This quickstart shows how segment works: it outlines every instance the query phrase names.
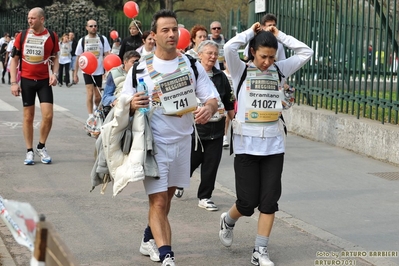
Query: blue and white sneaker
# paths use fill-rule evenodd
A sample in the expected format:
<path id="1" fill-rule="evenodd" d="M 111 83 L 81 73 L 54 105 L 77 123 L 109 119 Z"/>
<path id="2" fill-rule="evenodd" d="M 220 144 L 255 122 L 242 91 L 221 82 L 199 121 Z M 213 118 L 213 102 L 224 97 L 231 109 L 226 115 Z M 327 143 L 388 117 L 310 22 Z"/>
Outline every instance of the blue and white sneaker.
<path id="1" fill-rule="evenodd" d="M 34 163 L 34 155 L 33 151 L 30 151 L 26 153 L 26 157 L 24 161 L 24 164 L 27 165 L 34 165 L 35 161 Z"/>
<path id="2" fill-rule="evenodd" d="M 41 162 L 45 164 L 48 164 L 52 162 L 51 158 L 48 154 L 46 148 L 47 147 L 44 147 L 41 149 L 36 148 L 36 152 L 40 157 L 41 158 Z"/>

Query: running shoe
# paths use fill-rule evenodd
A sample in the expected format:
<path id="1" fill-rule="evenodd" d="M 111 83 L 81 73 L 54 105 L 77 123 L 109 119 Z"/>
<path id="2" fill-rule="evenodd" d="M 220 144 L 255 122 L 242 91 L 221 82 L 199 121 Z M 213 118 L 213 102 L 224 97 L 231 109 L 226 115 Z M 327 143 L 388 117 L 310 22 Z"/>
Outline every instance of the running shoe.
<path id="1" fill-rule="evenodd" d="M 267 249 L 267 247 L 259 247 L 259 250 L 253 250 L 252 259 L 251 257 L 251 262 L 253 265 L 264 266 L 274 266 L 274 263 L 270 260 L 269 255 Z"/>
<path id="2" fill-rule="evenodd" d="M 221 242 L 224 246 L 229 247 L 232 245 L 233 239 L 233 232 L 234 226 L 230 226 L 226 224 L 225 219 L 226 215 L 227 217 L 227 212 L 225 212 L 221 214 L 220 221 L 220 226 L 219 237 Z"/>
<path id="3" fill-rule="evenodd" d="M 40 157 L 41 158 L 41 162 L 45 164 L 48 164 L 52 162 L 51 157 L 48 155 L 46 147 L 44 147 L 41 149 L 36 148 L 36 152 Z"/>
<path id="4" fill-rule="evenodd" d="M 150 256 L 150 259 L 155 262 L 159 262 L 160 260 L 159 255 L 159 251 L 154 239 L 150 239 L 148 242 L 144 242 L 144 237 L 141 242 L 140 249 L 140 253 L 146 256 Z"/>
<path id="5" fill-rule="evenodd" d="M 212 200 L 208 199 L 204 198 L 206 199 L 203 199 L 199 200 L 198 206 L 201 208 L 203 208 L 209 211 L 217 211 L 218 209 L 218 208 L 214 203 Z"/>
<path id="6" fill-rule="evenodd" d="M 170 254 L 167 254 L 165 258 L 162 263 L 162 266 L 176 266 L 174 261 L 174 257 L 170 257 Z"/>
<path id="7" fill-rule="evenodd" d="M 33 151 L 30 151 L 26 153 L 26 157 L 24 161 L 24 164 L 27 165 L 34 165 L 35 161 L 34 163 L 34 155 Z"/>
<path id="8" fill-rule="evenodd" d="M 178 188 L 180 187 L 176 188 L 175 194 L 174 194 L 177 198 L 181 198 L 183 196 L 184 192 L 184 188 Z"/>

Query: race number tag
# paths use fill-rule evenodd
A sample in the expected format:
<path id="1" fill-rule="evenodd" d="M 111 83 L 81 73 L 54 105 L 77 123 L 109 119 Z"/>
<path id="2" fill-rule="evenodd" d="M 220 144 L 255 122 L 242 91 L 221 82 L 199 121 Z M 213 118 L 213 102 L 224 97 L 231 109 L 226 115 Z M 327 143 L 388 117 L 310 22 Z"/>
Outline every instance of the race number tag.
<path id="1" fill-rule="evenodd" d="M 217 122 L 221 120 L 222 118 L 226 116 L 225 113 L 225 108 L 223 102 L 221 100 L 220 96 L 217 98 L 218 102 L 218 109 L 209 120 L 208 122 Z M 204 105 L 205 104 L 201 103 L 199 99 L 197 97 L 198 107 L 203 107 Z"/>
<path id="2" fill-rule="evenodd" d="M 86 38 L 84 39 L 85 43 L 85 50 L 92 53 L 96 56 L 97 60 L 100 56 L 100 47 L 99 43 L 100 41 L 99 37 L 95 37 L 97 38 Z"/>
<path id="3" fill-rule="evenodd" d="M 245 101 L 245 122 L 254 123 L 260 123 L 278 121 L 280 113 L 283 109 L 282 101 L 284 98 L 284 93 L 279 90 L 279 82 L 272 75 L 267 78 L 247 78 L 247 87 Z"/>
<path id="4" fill-rule="evenodd" d="M 60 53 L 62 57 L 68 57 L 70 53 L 69 52 L 69 45 L 64 43 L 62 45 L 61 43 L 60 49 L 61 47 Z"/>
<path id="5" fill-rule="evenodd" d="M 192 85 L 189 73 L 185 73 L 173 78 L 162 80 L 159 84 L 160 91 L 158 94 L 164 109 L 164 114 L 169 115 L 182 115 L 189 112 L 196 110 L 197 104 L 194 86 Z"/>
<path id="6" fill-rule="evenodd" d="M 32 33 L 28 33 L 23 49 L 24 61 L 25 61 L 31 64 L 38 64 L 43 62 L 44 60 L 44 49 L 45 43 L 48 38 L 50 35 L 48 34 L 40 36 L 37 36 Z"/>

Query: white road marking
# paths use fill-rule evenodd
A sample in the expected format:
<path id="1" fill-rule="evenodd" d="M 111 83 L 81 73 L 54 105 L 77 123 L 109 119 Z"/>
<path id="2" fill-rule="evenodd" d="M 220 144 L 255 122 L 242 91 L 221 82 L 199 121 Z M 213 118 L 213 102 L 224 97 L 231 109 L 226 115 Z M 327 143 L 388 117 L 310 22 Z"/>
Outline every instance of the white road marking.
<path id="1" fill-rule="evenodd" d="M 5 102 L 0 99 L 0 111 L 18 111 L 18 109 L 11 105 Z"/>

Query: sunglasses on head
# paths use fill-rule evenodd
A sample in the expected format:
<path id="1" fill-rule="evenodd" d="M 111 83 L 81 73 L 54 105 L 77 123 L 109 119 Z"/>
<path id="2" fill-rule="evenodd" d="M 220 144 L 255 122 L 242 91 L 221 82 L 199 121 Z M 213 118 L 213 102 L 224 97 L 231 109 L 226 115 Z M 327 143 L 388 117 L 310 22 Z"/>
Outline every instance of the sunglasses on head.
<path id="1" fill-rule="evenodd" d="M 221 30 L 221 27 L 214 27 L 211 29 L 216 30 Z"/>
<path id="2" fill-rule="evenodd" d="M 98 26 L 96 25 L 88 25 L 90 28 L 94 28 L 92 27 L 96 28 Z"/>

